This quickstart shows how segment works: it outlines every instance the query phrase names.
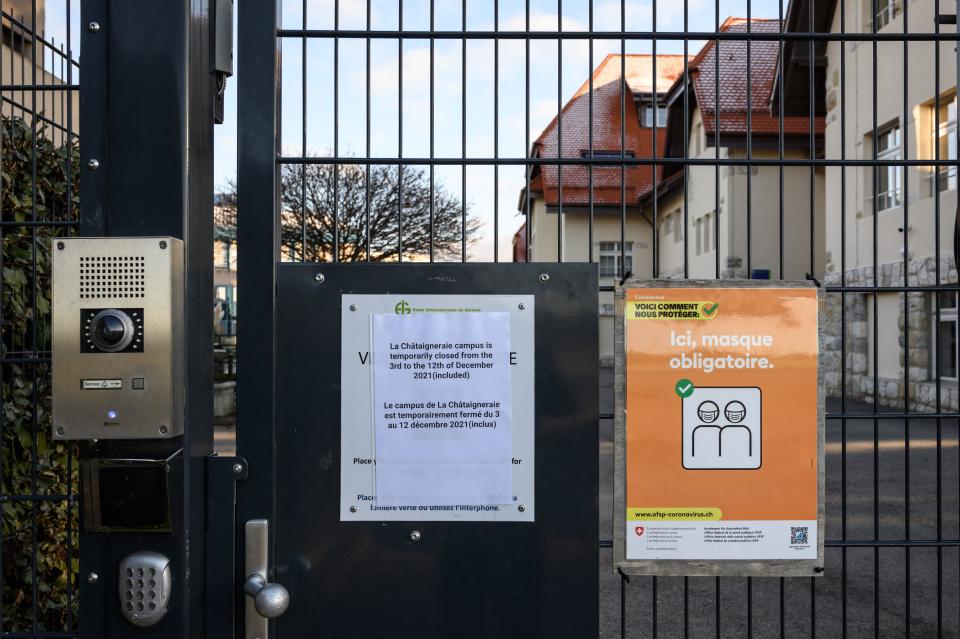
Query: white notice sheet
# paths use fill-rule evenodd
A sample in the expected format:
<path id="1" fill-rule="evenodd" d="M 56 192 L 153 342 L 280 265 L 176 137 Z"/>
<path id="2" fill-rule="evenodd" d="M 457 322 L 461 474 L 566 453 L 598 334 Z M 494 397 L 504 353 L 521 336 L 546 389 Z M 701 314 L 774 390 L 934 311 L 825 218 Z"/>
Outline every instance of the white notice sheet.
<path id="1" fill-rule="evenodd" d="M 512 500 L 512 464 L 510 340 L 509 314 L 504 312 L 441 312 L 417 314 L 377 314 L 372 316 L 374 385 L 375 473 L 377 505 L 400 507 L 509 504 Z"/>

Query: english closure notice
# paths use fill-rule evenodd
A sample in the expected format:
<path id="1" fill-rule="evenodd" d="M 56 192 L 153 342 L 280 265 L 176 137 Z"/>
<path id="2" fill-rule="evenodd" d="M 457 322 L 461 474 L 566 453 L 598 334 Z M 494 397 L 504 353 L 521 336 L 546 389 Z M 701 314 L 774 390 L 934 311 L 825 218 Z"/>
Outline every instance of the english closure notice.
<path id="1" fill-rule="evenodd" d="M 441 313 L 373 315 L 374 420 L 376 465 L 375 472 L 377 507 L 416 506 L 491 506 L 512 503 L 512 464 L 510 338 L 509 313 L 499 312 L 453 312 Z"/>

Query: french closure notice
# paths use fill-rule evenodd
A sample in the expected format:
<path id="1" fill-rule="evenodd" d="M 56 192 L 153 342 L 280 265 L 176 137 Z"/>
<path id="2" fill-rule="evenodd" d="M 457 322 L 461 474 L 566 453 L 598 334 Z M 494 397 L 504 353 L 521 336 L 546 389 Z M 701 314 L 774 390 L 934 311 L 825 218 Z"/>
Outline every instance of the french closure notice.
<path id="1" fill-rule="evenodd" d="M 512 497 L 511 366 L 509 314 L 501 312 L 372 315 L 373 333 L 374 403 L 377 503 L 379 507 L 402 506 L 493 505 L 510 503 Z"/>

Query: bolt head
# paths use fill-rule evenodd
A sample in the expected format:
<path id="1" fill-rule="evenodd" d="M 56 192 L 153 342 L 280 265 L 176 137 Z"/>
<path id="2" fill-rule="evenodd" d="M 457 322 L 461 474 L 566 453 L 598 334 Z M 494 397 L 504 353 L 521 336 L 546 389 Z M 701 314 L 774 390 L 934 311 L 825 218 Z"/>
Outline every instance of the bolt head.
<path id="1" fill-rule="evenodd" d="M 542 283 L 546 283 L 550 281 L 550 275 L 547 273 L 541 273 L 539 276 L 539 281 Z"/>
<path id="2" fill-rule="evenodd" d="M 358 509 L 357 510 L 357 506 L 353 505 L 352 504 L 349 509 L 351 513 L 356 513 Z"/>
<path id="3" fill-rule="evenodd" d="M 159 247 L 162 249 L 166 249 L 167 247 L 167 242 L 165 241 L 160 241 L 159 243 Z"/>
<path id="4" fill-rule="evenodd" d="M 65 243 L 61 241 L 58 241 L 56 245 L 58 250 L 64 250 L 65 246 Z"/>
<path id="5" fill-rule="evenodd" d="M 315 276 L 315 281 L 318 283 L 322 283 L 325 281 L 325 277 L 323 273 L 316 273 Z"/>
<path id="6" fill-rule="evenodd" d="M 159 430 L 160 434 L 165 435 L 168 433 L 168 427 L 164 425 L 160 425 Z"/>
<path id="7" fill-rule="evenodd" d="M 357 310 L 357 306 L 355 304 L 351 304 L 349 308 L 351 312 L 352 311 L 356 311 Z"/>
<path id="8" fill-rule="evenodd" d="M 99 578 L 98 574 L 95 572 L 90 572 L 88 575 L 87 579 L 88 583 L 93 584 L 97 583 L 97 582 Z"/>
<path id="9" fill-rule="evenodd" d="M 519 310 L 525 310 L 525 305 L 524 303 L 520 303 L 518 306 Z"/>
<path id="10" fill-rule="evenodd" d="M 56 431 L 57 435 L 64 435 L 65 431 L 64 427 L 60 426 L 58 426 L 57 428 L 56 426 Z"/>
<path id="11" fill-rule="evenodd" d="M 414 542 L 418 542 L 421 540 L 422 536 L 420 532 L 420 531 L 415 530 L 410 532 L 409 536 L 410 540 Z"/>
<path id="12" fill-rule="evenodd" d="M 95 159 L 91 158 L 87 163 L 87 168 L 90 170 L 97 170 L 99 167 L 99 161 Z"/>
<path id="13" fill-rule="evenodd" d="M 525 509 L 525 505 L 521 504 L 519 505 L 518 506 L 518 511 L 521 512 L 525 512 L 526 508 Z"/>
<path id="14" fill-rule="evenodd" d="M 243 465 L 240 463 L 235 463 L 232 468 L 234 473 L 237 474 L 241 474 L 243 470 Z"/>
<path id="15" fill-rule="evenodd" d="M 92 33 L 98 33 L 101 27 L 100 27 L 99 23 L 95 21 L 90 21 L 87 26 L 88 31 Z"/>

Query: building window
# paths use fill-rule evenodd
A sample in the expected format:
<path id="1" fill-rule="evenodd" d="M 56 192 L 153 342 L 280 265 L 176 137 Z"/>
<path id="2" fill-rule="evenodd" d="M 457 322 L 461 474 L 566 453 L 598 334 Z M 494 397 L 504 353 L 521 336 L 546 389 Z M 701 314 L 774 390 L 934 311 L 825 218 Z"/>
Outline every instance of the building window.
<path id="1" fill-rule="evenodd" d="M 875 167 L 876 199 L 876 211 L 882 211 L 894 208 L 901 205 L 902 181 L 902 167 L 898 165 L 880 166 Z M 879 162 L 899 162 L 901 158 L 901 142 L 900 129 L 898 125 L 894 125 L 878 132 L 877 136 L 876 157 Z"/>
<path id="2" fill-rule="evenodd" d="M 673 221 L 673 239 L 675 243 L 681 242 L 683 239 L 683 221 L 681 212 L 678 208 L 669 216 Z"/>
<path id="3" fill-rule="evenodd" d="M 894 0 L 866 0 L 867 4 L 867 12 L 868 14 L 876 7 L 875 21 L 873 27 L 878 31 L 888 24 L 900 14 L 900 5 Z"/>
<path id="4" fill-rule="evenodd" d="M 667 120 L 667 109 L 665 105 L 657 104 L 655 109 L 653 103 L 643 103 L 641 110 L 641 123 L 644 128 L 653 128 L 656 121 L 656 128 L 662 128 L 666 126 Z"/>
<path id="5" fill-rule="evenodd" d="M 936 309 L 932 309 L 932 321 L 935 327 L 935 335 L 936 345 L 934 361 L 934 371 L 939 379 L 958 379 L 958 320 L 957 295 L 954 291 L 946 293 L 940 293 L 940 310 L 939 323 L 937 323 Z"/>
<path id="6" fill-rule="evenodd" d="M 933 110 L 932 126 L 934 135 L 934 145 L 939 149 L 937 157 L 941 160 L 957 160 L 957 97 L 955 93 L 952 97 L 940 100 L 939 116 L 937 116 L 935 104 Z M 936 167 L 931 176 L 931 194 L 957 189 L 957 165 Z"/>
<path id="7" fill-rule="evenodd" d="M 704 147 L 702 137 L 703 136 L 702 129 L 702 124 L 698 122 L 694 129 L 694 138 L 693 142 L 694 146 L 694 150 L 693 157 L 697 157 L 701 154 Z"/>
<path id="8" fill-rule="evenodd" d="M 712 212 L 697 219 L 695 224 L 696 230 L 696 254 L 699 255 L 704 253 L 708 253 L 713 250 L 713 219 L 714 213 Z"/>
<path id="9" fill-rule="evenodd" d="M 621 242 L 600 242 L 599 263 L 600 277 L 612 278 L 615 277 L 621 277 L 626 273 L 632 271 L 632 260 L 633 242 L 624 242 L 623 270 L 620 269 L 621 263 Z"/>

